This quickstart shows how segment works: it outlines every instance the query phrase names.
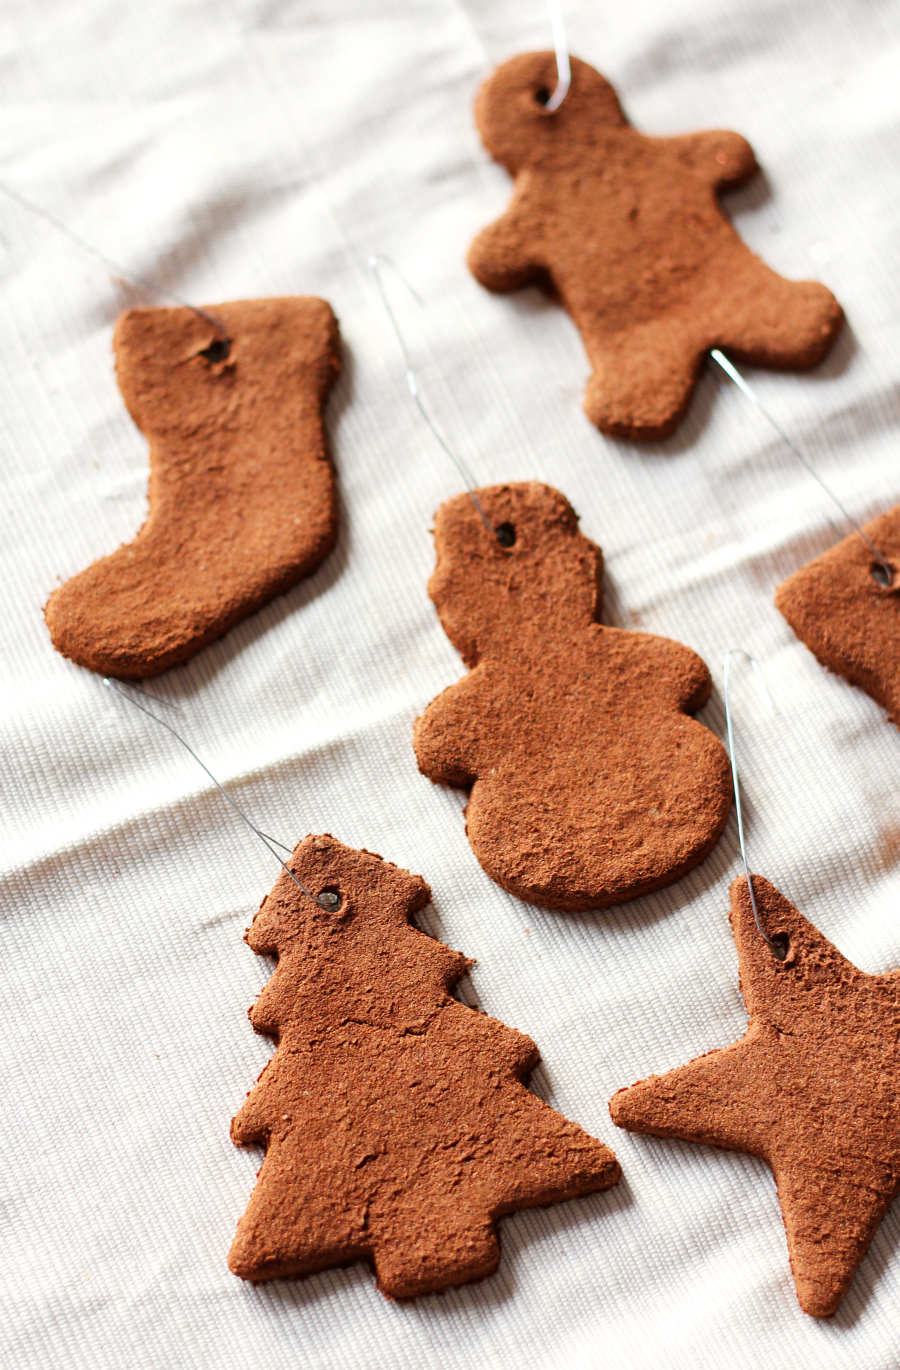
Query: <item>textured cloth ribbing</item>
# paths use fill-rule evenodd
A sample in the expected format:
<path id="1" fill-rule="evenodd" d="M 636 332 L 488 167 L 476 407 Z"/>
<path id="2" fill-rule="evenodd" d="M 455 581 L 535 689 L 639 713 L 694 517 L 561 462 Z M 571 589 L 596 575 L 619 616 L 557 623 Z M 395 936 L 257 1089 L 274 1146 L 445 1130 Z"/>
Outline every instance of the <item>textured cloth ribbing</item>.
<path id="1" fill-rule="evenodd" d="M 469 241 L 509 203 L 510 179 L 481 149 L 470 111 L 477 86 L 497 61 L 550 43 L 543 0 L 419 0 L 406 4 L 288 0 L 138 4 L 135 0 L 36 0 L 3 16 L 2 177 L 133 272 L 195 303 L 297 292 L 328 298 L 341 322 L 346 367 L 326 413 L 343 499 L 339 546 L 314 576 L 153 687 L 180 705 L 176 724 L 262 828 L 285 843 L 324 830 L 423 875 L 436 893 L 422 925 L 477 962 L 463 995 L 539 1044 L 538 1092 L 617 1152 L 625 1178 L 610 1192 L 502 1221 L 500 1272 L 484 1283 L 404 1306 L 384 1301 L 363 1265 L 255 1290 L 230 1275 L 225 1257 L 260 1160 L 231 1146 L 227 1125 L 270 1054 L 245 1014 L 272 969 L 240 940 L 278 868 L 175 742 L 51 649 L 40 610 L 52 587 L 134 534 L 145 512 L 146 447 L 117 394 L 110 347 L 114 318 L 140 296 L 42 222 L 0 196 L 0 432 L 3 612 L 0 616 L 0 878 L 3 884 L 1 1361 L 45 1370 L 243 1366 L 243 1370 L 573 1370 L 743 1370 L 749 1366 L 887 1370 L 897 1364 L 900 1211 L 889 1212 L 837 1317 L 817 1324 L 797 1309 L 773 1179 L 750 1157 L 628 1135 L 612 1127 L 606 1101 L 617 1088 L 734 1040 L 744 1028 L 726 891 L 738 868 L 734 819 L 708 861 L 678 885 L 605 914 L 560 915 L 519 904 L 484 875 L 465 840 L 461 797 L 418 776 L 411 743 L 414 716 L 463 670 L 424 591 L 434 561 L 429 521 L 460 480 L 410 403 L 396 346 L 365 261 L 372 251 L 391 255 L 426 301 L 421 308 L 385 273 L 431 411 L 483 483 L 536 478 L 561 488 L 606 556 L 606 621 L 672 636 L 702 654 L 718 684 L 702 720 L 722 735 L 721 655 L 742 645 L 760 660 L 776 709 L 736 667 L 734 694 L 751 860 L 858 966 L 874 973 L 900 963 L 900 736 L 870 699 L 820 668 L 772 605 L 775 584 L 847 531 L 819 488 L 752 408 L 706 373 L 685 423 L 668 442 L 643 448 L 602 438 L 580 411 L 588 364 L 572 321 L 536 290 L 493 298 L 466 271 Z M 612 80 L 632 121 L 648 134 L 731 127 L 750 139 L 764 173 L 724 202 L 746 241 L 783 275 L 823 279 L 847 310 L 848 327 L 813 377 L 751 373 L 751 382 L 861 521 L 898 501 L 898 6 L 650 0 L 621 5 L 573 0 L 566 8 L 571 48 Z"/>

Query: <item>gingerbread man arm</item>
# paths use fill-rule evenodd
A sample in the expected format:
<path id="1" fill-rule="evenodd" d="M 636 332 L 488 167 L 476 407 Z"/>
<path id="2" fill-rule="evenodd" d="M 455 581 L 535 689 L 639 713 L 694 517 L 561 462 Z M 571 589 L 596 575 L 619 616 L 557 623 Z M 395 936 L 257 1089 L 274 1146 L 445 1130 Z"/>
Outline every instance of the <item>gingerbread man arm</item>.
<path id="1" fill-rule="evenodd" d="M 467 257 L 469 267 L 476 279 L 487 289 L 501 293 L 517 290 L 535 279 L 546 268 L 538 252 L 534 218 L 527 210 L 528 188 L 528 173 L 522 173 L 508 209 L 502 216 L 479 233 L 471 245 Z"/>
<path id="2" fill-rule="evenodd" d="M 668 140 L 674 147 L 680 158 L 703 177 L 715 189 L 739 186 L 748 180 L 759 168 L 750 144 L 739 134 L 725 130 L 709 130 L 676 137 Z"/>
<path id="3" fill-rule="evenodd" d="M 484 667 L 477 668 L 442 692 L 416 721 L 414 729 L 414 745 L 419 771 L 436 783 L 466 788 L 474 782 L 478 774 L 483 712 L 487 703 L 484 692 L 485 676 Z"/>

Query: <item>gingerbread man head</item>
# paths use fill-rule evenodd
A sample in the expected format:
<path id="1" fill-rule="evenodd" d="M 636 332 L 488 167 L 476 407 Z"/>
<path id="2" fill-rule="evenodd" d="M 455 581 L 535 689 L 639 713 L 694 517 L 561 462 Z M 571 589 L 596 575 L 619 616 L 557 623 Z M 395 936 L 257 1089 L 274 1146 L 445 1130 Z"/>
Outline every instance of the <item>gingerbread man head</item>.
<path id="1" fill-rule="evenodd" d="M 608 81 L 590 65 L 576 58 L 571 59 L 572 82 L 563 104 L 554 112 L 548 113 L 546 106 L 557 81 L 556 59 L 553 52 L 534 52 L 516 56 L 499 67 L 481 87 L 476 102 L 476 119 L 486 150 L 515 176 L 526 165 L 541 163 L 548 156 L 553 156 L 561 141 L 571 145 L 580 144 L 585 151 L 596 149 L 606 130 L 612 133 L 625 127 L 627 122 L 615 91 Z"/>

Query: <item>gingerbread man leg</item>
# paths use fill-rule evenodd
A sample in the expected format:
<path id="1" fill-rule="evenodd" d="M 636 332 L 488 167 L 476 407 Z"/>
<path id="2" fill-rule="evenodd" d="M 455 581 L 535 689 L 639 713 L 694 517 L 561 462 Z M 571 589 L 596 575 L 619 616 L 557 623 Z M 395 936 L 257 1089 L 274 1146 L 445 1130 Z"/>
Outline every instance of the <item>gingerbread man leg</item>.
<path id="1" fill-rule="evenodd" d="M 721 292 L 715 310 L 717 341 L 737 358 L 756 365 L 802 370 L 815 366 L 828 351 L 842 323 L 843 313 L 836 299 L 826 287 L 814 281 L 789 281 L 771 270 L 738 242 L 741 271 L 733 276 L 740 281 L 740 288 Z"/>
<path id="2" fill-rule="evenodd" d="M 700 370 L 705 345 L 694 320 L 667 317 L 627 332 L 616 345 L 604 338 L 603 344 L 589 348 L 593 371 L 585 393 L 584 408 L 588 418 L 604 432 L 616 437 L 646 439 L 663 438 L 674 430 L 686 410 Z"/>

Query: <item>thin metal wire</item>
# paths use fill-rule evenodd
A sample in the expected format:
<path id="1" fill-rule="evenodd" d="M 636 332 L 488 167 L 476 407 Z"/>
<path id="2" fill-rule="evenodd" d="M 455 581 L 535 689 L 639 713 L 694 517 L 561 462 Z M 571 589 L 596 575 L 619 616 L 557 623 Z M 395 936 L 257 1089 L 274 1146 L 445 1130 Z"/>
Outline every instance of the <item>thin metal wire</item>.
<path id="1" fill-rule="evenodd" d="M 328 891 L 319 896 L 314 895 L 299 879 L 273 848 L 272 843 L 288 853 L 291 849 L 272 838 L 268 837 L 259 830 L 228 793 L 197 754 L 177 731 L 145 707 L 123 689 L 121 683 L 109 677 L 103 677 L 103 684 L 112 689 L 133 706 L 175 737 L 202 769 L 242 820 L 263 843 L 302 892 L 318 906 L 332 913 L 339 897 Z M 146 695 L 146 691 L 138 691 Z"/>
<path id="2" fill-rule="evenodd" d="M 153 694 L 139 687 L 132 682 L 129 682 L 128 688 L 155 702 L 166 706 L 178 712 L 181 712 L 180 706 L 174 702 Z"/>
<path id="3" fill-rule="evenodd" d="M 879 563 L 887 578 L 885 583 L 888 587 L 893 583 L 894 573 L 892 566 L 875 546 L 838 497 L 822 479 L 815 469 L 768 410 L 763 405 L 756 394 L 741 374 L 719 349 L 711 349 L 710 356 L 766 418 L 791 451 L 801 462 L 841 512 L 847 521 L 863 540 Z"/>
<path id="4" fill-rule="evenodd" d="M 557 111 L 566 97 L 571 83 L 571 70 L 568 47 L 560 0 L 547 0 L 555 50 L 557 69 L 557 86 L 544 108 L 549 114 Z"/>
<path id="5" fill-rule="evenodd" d="M 291 853 L 292 849 L 281 843 L 276 839 L 267 834 L 262 834 L 266 839 L 283 850 Z"/>
<path id="6" fill-rule="evenodd" d="M 214 326 L 223 341 L 229 341 L 227 332 L 221 322 L 210 312 L 188 302 L 169 292 L 163 292 L 146 279 L 128 271 L 102 251 L 89 243 L 46 209 L 30 200 L 7 183 L 0 180 L 0 191 L 20 206 L 49 224 L 78 247 L 123 280 L 142 289 L 155 298 L 170 301 L 187 308 Z"/>
<path id="7" fill-rule="evenodd" d="M 462 478 L 485 527 L 495 538 L 499 533 L 490 522 L 477 496 L 474 477 L 462 459 L 451 447 L 435 424 L 423 403 L 407 346 L 385 289 L 380 268 L 382 263 L 389 265 L 419 304 L 424 304 L 421 298 L 391 259 L 381 254 L 373 254 L 368 259 L 368 265 L 374 275 L 381 298 L 402 353 L 409 391 L 421 415 L 442 448 L 452 461 Z"/>
<path id="8" fill-rule="evenodd" d="M 785 960 L 786 948 L 782 942 L 770 938 L 762 927 L 747 858 L 743 822 L 741 800 L 730 699 L 730 664 L 732 655 L 741 655 L 749 662 L 770 705 L 774 707 L 758 661 L 743 649 L 734 648 L 726 652 L 724 660 L 724 692 L 728 743 L 733 782 L 736 815 L 741 856 L 748 887 L 754 920 L 760 935 L 778 960 Z"/>

